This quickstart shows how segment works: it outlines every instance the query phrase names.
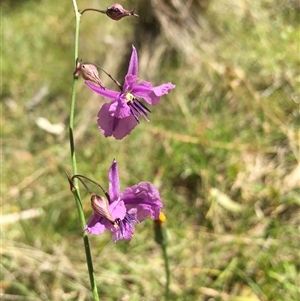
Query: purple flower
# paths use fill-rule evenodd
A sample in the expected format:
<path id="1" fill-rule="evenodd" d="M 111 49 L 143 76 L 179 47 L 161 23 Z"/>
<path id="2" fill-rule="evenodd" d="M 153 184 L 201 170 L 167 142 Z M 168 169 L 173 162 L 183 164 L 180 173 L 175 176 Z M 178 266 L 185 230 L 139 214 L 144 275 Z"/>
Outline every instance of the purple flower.
<path id="1" fill-rule="evenodd" d="M 86 81 L 86 83 L 92 90 L 111 101 L 110 103 L 105 103 L 98 113 L 98 126 L 105 137 L 113 136 L 117 139 L 121 139 L 130 133 L 136 126 L 139 122 L 138 116 L 140 115 L 148 121 L 147 115 L 150 110 L 137 98 L 141 98 L 151 105 L 156 105 L 159 103 L 160 97 L 170 92 L 170 91 L 176 87 L 170 82 L 159 86 L 153 87 L 151 83 L 146 81 L 142 81 L 138 84 L 138 59 L 136 50 L 134 46 L 132 46 L 132 52 L 128 70 L 125 78 L 123 87 L 121 87 L 121 92 L 105 89 L 105 90 L 98 86 L 90 82 Z"/>
<path id="2" fill-rule="evenodd" d="M 112 238 L 114 242 L 121 240 L 129 240 L 132 238 L 134 231 L 134 224 L 139 223 L 149 217 L 154 219 L 158 219 L 160 214 L 160 210 L 163 206 L 158 191 L 152 183 L 148 182 L 143 182 L 127 188 L 121 193 L 118 174 L 117 162 L 114 160 L 109 171 L 109 200 L 107 201 L 101 198 L 100 196 L 92 195 L 91 201 L 94 212 L 89 219 L 85 229 L 88 233 L 98 235 L 102 233 L 106 230 L 110 230 L 113 234 Z"/>

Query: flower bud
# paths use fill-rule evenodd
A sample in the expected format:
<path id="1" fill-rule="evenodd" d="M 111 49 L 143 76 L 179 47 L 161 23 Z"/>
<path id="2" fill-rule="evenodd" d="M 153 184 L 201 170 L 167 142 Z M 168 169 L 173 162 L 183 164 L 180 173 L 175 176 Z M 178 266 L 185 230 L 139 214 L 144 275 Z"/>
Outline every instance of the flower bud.
<path id="1" fill-rule="evenodd" d="M 99 74 L 97 68 L 92 64 L 84 64 L 80 63 L 80 72 L 83 78 L 88 81 L 95 83 L 101 87 L 103 89 L 105 89 L 105 87 L 103 83 L 99 77 Z"/>
<path id="2" fill-rule="evenodd" d="M 166 229 L 165 228 L 163 225 L 166 221 L 166 215 L 165 217 L 164 213 L 160 212 L 159 218 L 156 220 L 154 220 L 154 230 L 155 240 L 158 244 L 162 245 L 167 243 Z"/>
<path id="3" fill-rule="evenodd" d="M 98 195 L 92 194 L 91 199 L 91 207 L 93 208 L 94 212 L 110 221 L 114 226 L 115 222 L 109 210 L 109 205 L 108 200 L 104 199 Z"/>
<path id="4" fill-rule="evenodd" d="M 106 12 L 107 16 L 114 20 L 118 21 L 124 17 L 129 16 L 134 16 L 138 17 L 137 13 L 136 15 L 135 13 L 135 9 L 129 11 L 123 8 L 122 5 L 116 3 L 108 7 Z"/>

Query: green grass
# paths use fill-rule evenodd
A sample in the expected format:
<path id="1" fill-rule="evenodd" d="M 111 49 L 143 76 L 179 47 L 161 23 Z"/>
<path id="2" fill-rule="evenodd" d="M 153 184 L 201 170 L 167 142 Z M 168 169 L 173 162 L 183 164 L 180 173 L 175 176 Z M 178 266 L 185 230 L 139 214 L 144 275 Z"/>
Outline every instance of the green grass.
<path id="1" fill-rule="evenodd" d="M 80 81 L 77 96 L 75 123 L 75 139 L 79 172 L 108 187 L 107 172 L 114 157 L 118 161 L 122 188 L 143 181 L 151 181 L 158 187 L 163 200 L 169 244 L 168 248 L 171 272 L 170 300 L 286 301 L 299 299 L 299 173 L 299 80 L 299 12 L 296 1 L 202 1 L 207 7 L 201 8 L 195 0 L 190 8 L 172 6 L 172 1 L 151 0 L 154 11 L 149 7 L 149 1 L 123 2 L 125 8 L 136 7 L 139 19 L 129 18 L 116 22 L 92 13 L 84 15 L 81 20 L 79 55 L 85 61 L 99 64 L 120 81 L 126 69 L 132 42 L 137 46 L 140 60 L 140 77 L 156 84 L 171 81 L 177 88 L 162 99 L 159 105 L 151 108 L 150 124 L 144 121 L 123 141 L 103 138 L 96 125 L 96 115 L 103 102 Z M 74 14 L 71 1 L 23 1 L 17 4 L 6 0 L 1 3 L 1 91 L 2 171 L 1 300 L 92 300 L 76 206 L 63 170 L 72 172 L 67 132 L 73 70 Z M 165 279 L 164 264 L 160 248 L 154 241 L 153 222 L 149 220 L 137 226 L 133 241 L 113 244 L 108 233 L 90 238 L 96 278 L 101 300 L 163 300 Z M 37 117 L 44 117 L 54 124 L 65 124 L 65 132 L 58 136 L 48 133 L 36 125 Z M 21 212 L 33 208 L 40 216 L 14 221 L 9 214 Z M 79 0 L 79 9 L 87 7 L 106 8 L 111 2 Z M 82 190 L 84 210 L 87 218 L 91 212 L 88 196 Z M 32 101 L 43 86 L 47 91 L 36 105 Z M 101 78 L 109 88 L 115 87 L 102 73 Z"/>

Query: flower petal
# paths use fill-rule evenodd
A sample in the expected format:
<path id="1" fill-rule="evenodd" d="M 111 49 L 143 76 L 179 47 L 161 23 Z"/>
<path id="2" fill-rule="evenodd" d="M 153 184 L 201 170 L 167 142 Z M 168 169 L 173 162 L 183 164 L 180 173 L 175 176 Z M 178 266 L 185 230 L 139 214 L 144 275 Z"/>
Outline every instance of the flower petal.
<path id="1" fill-rule="evenodd" d="M 110 168 L 108 177 L 109 181 L 109 187 L 110 203 L 115 202 L 118 200 L 120 193 L 120 185 L 119 181 L 118 168 L 116 160 L 114 160 Z M 114 220 L 116 217 L 113 216 Z"/>
<path id="2" fill-rule="evenodd" d="M 134 89 L 135 84 L 136 86 L 136 81 L 138 80 L 137 76 L 129 74 L 130 75 L 126 75 L 125 78 L 123 88 L 123 90 L 126 94 L 126 92 L 130 92 L 131 93 Z"/>
<path id="3" fill-rule="evenodd" d="M 132 44 L 132 52 L 131 56 L 127 73 L 127 75 L 129 74 L 136 75 L 137 77 L 138 73 L 138 58 L 136 49 Z"/>
<path id="4" fill-rule="evenodd" d="M 150 104 L 155 105 L 159 104 L 160 97 L 164 95 L 169 93 L 171 90 L 175 88 L 175 87 L 176 86 L 171 83 L 163 84 L 159 86 L 154 87 L 153 88 L 151 83 L 149 82 L 143 81 L 140 83 L 135 85 L 132 90 L 132 94 L 133 94 L 137 97 L 143 98 L 146 101 Z"/>
<path id="5" fill-rule="evenodd" d="M 125 205 L 123 201 L 115 201 L 117 202 L 113 202 L 110 206 L 110 211 L 114 219 L 119 219 L 119 225 L 116 229 L 115 225 L 110 224 L 107 228 L 108 229 L 113 233 L 112 238 L 113 241 L 116 242 L 119 240 L 129 240 L 131 239 L 134 232 L 134 224 L 133 222 L 129 223 L 127 218 L 125 217 L 129 215 L 126 213 L 126 209 Z"/>
<path id="6" fill-rule="evenodd" d="M 102 217 L 96 213 L 93 213 L 89 219 L 86 226 L 85 231 L 86 231 L 90 234 L 98 235 L 103 233 L 106 229 L 109 230 L 114 233 L 116 230 L 115 226 L 107 219 L 104 217 Z M 124 219 L 124 218 L 126 214 L 126 208 L 123 201 L 117 201 L 110 204 L 109 209 L 111 214 L 114 219 L 120 219 L 120 220 Z"/>
<path id="7" fill-rule="evenodd" d="M 117 139 L 122 139 L 127 135 L 136 127 L 137 123 L 134 117 L 131 115 L 127 117 L 123 118 L 118 118 L 111 116 L 110 111 L 109 113 L 110 104 L 104 104 L 98 113 L 98 121 L 97 119 L 98 126 L 101 131 L 104 135 L 106 137 L 112 136 L 116 138 Z"/>
<path id="8" fill-rule="evenodd" d="M 111 100 L 115 100 L 119 96 L 120 92 L 115 91 L 107 89 L 104 89 L 99 86 L 100 85 L 95 85 L 92 83 L 88 81 L 85 81 L 86 85 L 95 92 L 102 96 L 103 97 Z"/>
<path id="9" fill-rule="evenodd" d="M 116 101 L 113 101 L 110 103 L 109 112 L 111 116 L 119 118 L 123 118 L 127 117 L 131 115 L 129 106 L 128 106 L 126 102 L 125 95 L 123 94 L 121 94 L 117 99 Z"/>
<path id="10" fill-rule="evenodd" d="M 90 234 L 98 235 L 104 232 L 107 227 L 108 226 L 112 224 L 106 219 L 102 217 L 95 213 L 93 213 L 90 217 L 86 225 L 85 231 L 86 231 Z"/>
<path id="11" fill-rule="evenodd" d="M 114 219 L 124 219 L 124 218 L 126 214 L 126 209 L 125 205 L 123 201 L 117 200 L 119 201 L 113 201 L 115 202 L 111 203 L 110 208 L 111 215 L 112 215 Z"/>
<path id="12" fill-rule="evenodd" d="M 138 184 L 131 187 L 126 188 L 123 192 L 120 197 L 124 202 L 128 213 L 134 216 L 141 222 L 148 217 L 152 217 L 154 219 L 158 219 L 160 213 L 160 209 L 163 207 L 158 190 L 156 188 L 152 183 L 148 182 L 142 182 Z"/>
<path id="13" fill-rule="evenodd" d="M 134 231 L 134 227 L 130 227 L 129 224 L 125 223 L 123 223 L 123 228 L 122 230 L 119 228 L 114 231 L 112 237 L 112 239 L 114 243 L 120 240 L 130 240 L 132 238 Z"/>

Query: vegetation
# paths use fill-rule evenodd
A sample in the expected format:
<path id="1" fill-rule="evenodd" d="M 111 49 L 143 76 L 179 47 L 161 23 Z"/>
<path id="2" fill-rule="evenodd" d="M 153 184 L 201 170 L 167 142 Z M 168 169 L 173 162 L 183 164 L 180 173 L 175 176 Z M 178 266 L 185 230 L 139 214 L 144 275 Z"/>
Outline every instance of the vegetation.
<path id="1" fill-rule="evenodd" d="M 96 115 L 104 100 L 89 90 L 81 79 L 78 86 L 75 120 L 75 139 L 79 172 L 108 187 L 107 173 L 113 158 L 118 160 L 122 188 L 143 181 L 151 181 L 157 186 L 162 196 L 169 240 L 168 251 L 171 273 L 170 300 L 285 301 L 299 299 L 299 185 L 300 175 L 299 152 L 299 8 L 297 1 L 264 0 L 260 1 L 208 1 L 145 0 L 141 1 L 121 1 L 127 10 L 135 7 L 140 18 L 127 18 L 116 22 L 94 12 L 84 14 L 81 21 L 79 54 L 83 61 L 99 64 L 120 82 L 126 71 L 132 43 L 137 46 L 140 63 L 140 78 L 159 84 L 170 80 L 177 88 L 162 99 L 160 105 L 151 108 L 150 123 L 143 120 L 131 135 L 120 141 L 104 138 L 97 128 Z M 16 1 L 3 0 L 1 4 L 2 42 L 1 49 L 1 96 L 2 166 L 1 300 L 92 300 L 80 226 L 74 201 L 64 171 L 71 172 L 68 132 L 68 120 L 74 64 L 74 14 L 71 1 Z M 165 281 L 164 264 L 160 248 L 154 241 L 153 222 L 149 220 L 136 227 L 135 237 L 129 242 L 112 244 L 109 233 L 90 237 L 95 272 L 101 300 L 159 301 L 163 299 Z M 77 0 L 80 9 L 90 7 L 105 9 L 111 1 Z M 91 212 L 89 197 L 82 192 L 87 219 Z M 103 72 L 99 74 L 109 89 L 115 85 Z M 50 126 L 42 126 L 48 121 L 64 131 L 50 132 Z"/>

